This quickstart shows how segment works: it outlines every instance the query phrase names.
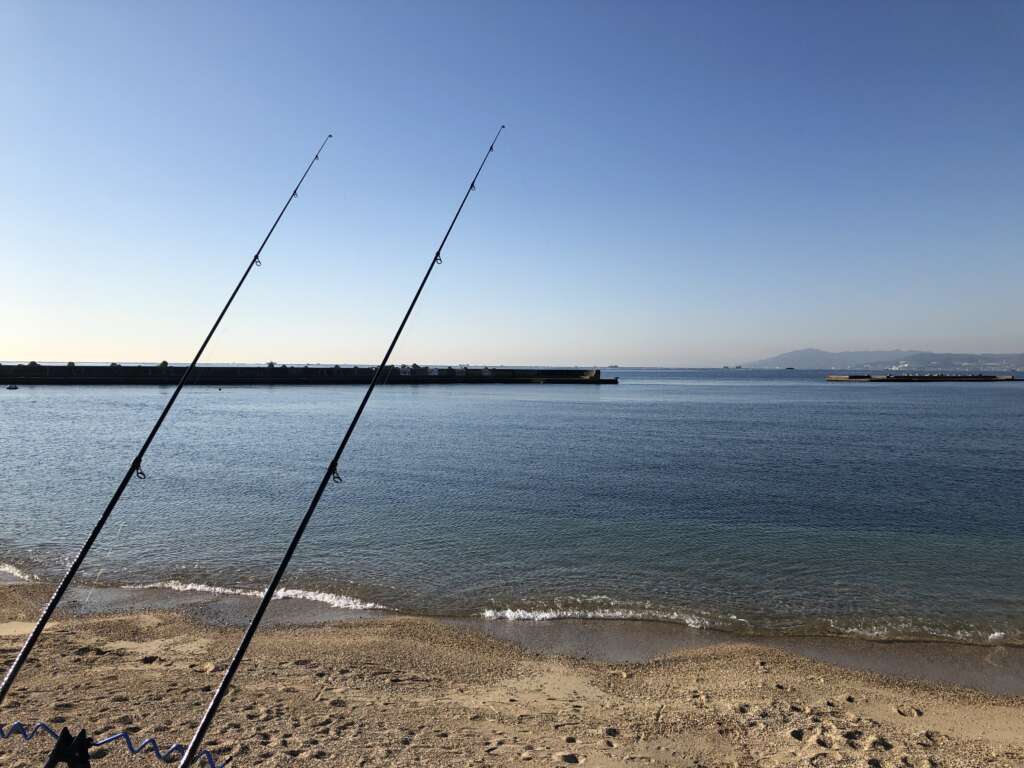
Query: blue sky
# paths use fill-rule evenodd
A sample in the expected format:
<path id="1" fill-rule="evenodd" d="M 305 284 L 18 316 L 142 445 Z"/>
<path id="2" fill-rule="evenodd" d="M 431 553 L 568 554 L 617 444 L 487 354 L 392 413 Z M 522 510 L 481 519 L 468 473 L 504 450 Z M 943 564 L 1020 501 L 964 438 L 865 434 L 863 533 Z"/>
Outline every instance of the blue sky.
<path id="1" fill-rule="evenodd" d="M 378 359 L 496 126 L 508 125 L 395 356 L 404 362 L 722 365 L 802 347 L 1022 351 L 1024 263 L 1024 5 L 1014 2 L 630 3 L 5 3 L 0 6 L 0 179 L 0 360 L 188 360 L 312 152 L 328 131 L 335 134 L 205 357 L 208 361 L 369 362 Z"/>

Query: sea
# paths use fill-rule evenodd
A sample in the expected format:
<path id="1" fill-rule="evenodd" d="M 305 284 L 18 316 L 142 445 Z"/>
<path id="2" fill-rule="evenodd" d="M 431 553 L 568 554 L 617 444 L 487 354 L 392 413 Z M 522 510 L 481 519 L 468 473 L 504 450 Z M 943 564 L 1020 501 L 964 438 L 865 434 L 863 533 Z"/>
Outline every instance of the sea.
<path id="1" fill-rule="evenodd" d="M 619 385 L 397 385 L 378 388 L 353 439 L 285 578 L 281 596 L 347 608 L 511 622 L 605 619 L 665 622 L 744 635 L 837 636 L 1024 646 L 1024 383 L 826 383 L 824 371 L 606 369 Z M 81 572 L 78 583 L 230 594 L 258 594 L 272 573 L 362 395 L 362 388 L 342 386 L 187 387 L 144 460 L 145 480 L 133 479 Z M 170 393 L 169 387 L 26 386 L 0 393 L 0 571 L 14 579 L 51 581 L 59 577 L 96 521 Z"/>

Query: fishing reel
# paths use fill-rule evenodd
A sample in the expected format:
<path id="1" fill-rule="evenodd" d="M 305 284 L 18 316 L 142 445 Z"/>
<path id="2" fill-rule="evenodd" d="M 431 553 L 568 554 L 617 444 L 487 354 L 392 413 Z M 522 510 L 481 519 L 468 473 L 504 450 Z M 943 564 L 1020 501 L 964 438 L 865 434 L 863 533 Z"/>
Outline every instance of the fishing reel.
<path id="1" fill-rule="evenodd" d="M 43 768 L 56 768 L 61 765 L 65 765 L 69 768 L 90 768 L 89 748 L 94 745 L 93 740 L 89 737 L 84 729 L 80 730 L 77 736 L 72 737 L 70 731 L 65 727 L 61 731 L 57 738 L 55 745 Z"/>

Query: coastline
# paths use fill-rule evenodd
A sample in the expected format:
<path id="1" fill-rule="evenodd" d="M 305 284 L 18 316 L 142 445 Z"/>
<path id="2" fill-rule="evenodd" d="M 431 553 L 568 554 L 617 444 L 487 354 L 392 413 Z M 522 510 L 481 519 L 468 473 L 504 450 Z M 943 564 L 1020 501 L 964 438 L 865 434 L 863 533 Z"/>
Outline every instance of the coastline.
<path id="1" fill-rule="evenodd" d="M 435 621 L 488 636 L 533 653 L 607 663 L 646 663 L 681 650 L 693 650 L 723 646 L 752 646 L 775 649 L 860 672 L 881 674 L 914 682 L 955 685 L 996 695 L 1024 697 L 1024 646 L 973 643 L 944 640 L 885 640 L 847 636 L 746 634 L 690 626 L 684 623 L 643 619 L 589 618 L 509 619 L 478 616 L 427 616 L 399 612 L 344 596 L 298 590 L 283 590 L 271 605 L 263 624 L 268 628 L 314 627 L 344 622 L 402 618 Z M 84 617 L 137 614 L 143 612 L 171 612 L 202 625 L 220 628 L 245 627 L 257 603 L 258 592 L 227 588 L 197 589 L 184 585 L 174 589 L 163 586 L 82 586 L 72 586 L 65 601 L 67 613 Z M 41 582 L 27 580 L 27 574 L 0 571 L 0 590 L 6 585 L 50 589 Z"/>
<path id="2" fill-rule="evenodd" d="M 789 649 L 739 640 L 706 643 L 709 633 L 647 622 L 473 622 L 347 611 L 296 600 L 276 600 L 206 745 L 222 760 L 269 766 L 303 764 L 456 766 L 542 764 L 733 766 L 1019 766 L 1024 760 L 1024 698 L 991 694 L 941 682 L 915 681 L 823 662 Z M 100 737 L 123 731 L 168 745 L 187 740 L 238 638 L 240 620 L 252 597 L 96 589 L 78 612 L 61 611 L 5 708 L 5 719 L 87 726 Z M 0 655 L 12 655 L 50 589 L 42 583 L 0 585 Z M 51 741 L 0 740 L 0 767 L 38 765 Z M 99 749 L 100 767 L 139 765 L 120 744 Z M 645 659 L 608 662 L 597 657 L 619 647 Z M 514 643 L 487 630 L 512 627 L 523 634 Z"/>
<path id="3" fill-rule="evenodd" d="M 278 590 L 274 601 L 293 600 L 311 603 L 304 610 L 293 610 L 299 624 L 347 617 L 346 611 L 381 611 L 387 614 L 517 625 L 581 622 L 587 624 L 616 623 L 681 627 L 754 643 L 775 639 L 795 642 L 826 640 L 862 640 L 878 643 L 934 644 L 971 647 L 1024 649 L 1024 628 L 1012 623 L 996 626 L 965 622 L 950 624 L 924 617 L 874 618 L 851 616 L 792 617 L 746 618 L 727 611 L 712 612 L 698 608 L 627 603 L 602 595 L 591 597 L 554 597 L 547 601 L 528 600 L 528 607 L 503 607 L 498 603 L 447 609 L 443 602 L 420 606 L 394 602 L 379 590 L 353 583 L 335 584 L 320 580 Z M 132 593 L 144 592 L 152 600 L 156 594 L 171 592 L 159 601 L 171 608 L 211 602 L 231 602 L 214 598 L 255 598 L 262 594 L 258 586 L 219 585 L 193 575 L 137 582 L 83 580 L 91 601 L 124 609 L 134 598 L 118 597 L 120 589 Z M 38 562 L 8 558 L 0 563 L 0 584 L 47 581 L 55 577 L 52 570 L 40 571 Z M 309 619 L 327 608 L 343 609 L 341 614 L 324 613 L 321 618 Z"/>

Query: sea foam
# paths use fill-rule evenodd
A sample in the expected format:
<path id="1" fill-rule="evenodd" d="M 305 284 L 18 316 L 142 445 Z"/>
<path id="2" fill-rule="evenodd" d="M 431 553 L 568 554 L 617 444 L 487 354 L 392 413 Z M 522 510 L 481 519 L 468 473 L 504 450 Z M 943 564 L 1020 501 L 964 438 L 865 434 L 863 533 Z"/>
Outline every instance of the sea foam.
<path id="1" fill-rule="evenodd" d="M 385 606 L 348 596 L 325 592 L 286 588 L 276 590 L 273 600 L 290 599 L 299 599 L 323 603 L 335 608 L 355 610 L 387 610 Z M 164 589 L 181 592 L 197 592 L 221 595 L 252 597 L 260 598 L 263 593 L 258 590 L 225 587 L 196 583 L 189 583 L 172 580 L 140 585 L 129 585 L 124 588 L 133 590 L 152 589 Z"/>
<path id="2" fill-rule="evenodd" d="M 898 620 L 885 623 L 875 623 L 851 624 L 829 619 L 828 623 L 832 631 L 837 634 L 871 640 L 934 640 L 970 644 L 986 643 L 1019 645 L 1024 638 L 1021 633 L 1011 630 L 1011 640 L 1007 641 L 1007 631 L 994 628 L 986 629 L 971 625 L 967 627 L 942 627 L 906 620 Z"/>
<path id="3" fill-rule="evenodd" d="M 19 568 L 13 565 L 5 563 L 0 563 L 0 573 L 5 573 L 20 581 L 38 581 L 38 577 Z"/>
<path id="4" fill-rule="evenodd" d="M 486 609 L 479 615 L 488 620 L 527 621 L 543 621 L 569 619 L 628 620 L 662 621 L 680 623 L 695 629 L 708 629 L 712 623 L 703 617 L 672 611 L 648 611 L 628 609 L 565 609 L 561 608 L 541 609 L 507 609 Z"/>

